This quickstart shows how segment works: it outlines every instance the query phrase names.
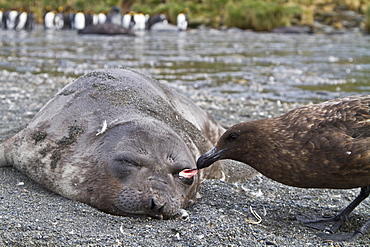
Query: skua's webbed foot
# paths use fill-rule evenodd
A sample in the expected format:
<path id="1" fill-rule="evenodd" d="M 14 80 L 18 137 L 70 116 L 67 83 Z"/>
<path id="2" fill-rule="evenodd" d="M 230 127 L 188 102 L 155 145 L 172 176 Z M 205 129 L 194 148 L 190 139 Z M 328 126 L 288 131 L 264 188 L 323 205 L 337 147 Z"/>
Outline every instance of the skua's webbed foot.
<path id="1" fill-rule="evenodd" d="M 301 221 L 303 223 L 307 226 L 318 230 L 327 231 L 331 233 L 332 233 L 338 230 L 343 224 L 346 220 L 346 217 L 340 216 L 342 215 L 338 215 L 333 217 L 322 218 L 311 220 L 306 217 L 307 216 L 297 216 L 297 220 Z"/>
<path id="2" fill-rule="evenodd" d="M 304 216 L 297 216 L 297 219 L 309 227 L 323 231 L 326 231 L 316 234 L 321 238 L 334 241 L 351 241 L 355 240 L 365 234 L 370 230 L 370 220 L 365 223 L 361 228 L 351 233 L 335 233 L 347 220 L 349 215 L 354 209 L 358 205 L 365 199 L 369 196 L 370 192 L 370 186 L 365 186 L 367 187 L 362 187 L 359 195 L 344 209 L 337 215 L 333 217 L 325 217 L 317 219 L 311 220 Z"/>
<path id="3" fill-rule="evenodd" d="M 347 233 L 337 233 L 335 234 L 323 232 L 317 233 L 317 237 L 318 236 L 323 239 L 327 240 L 336 241 L 354 241 L 360 237 L 364 234 L 358 231 L 353 231 L 355 232 Z"/>

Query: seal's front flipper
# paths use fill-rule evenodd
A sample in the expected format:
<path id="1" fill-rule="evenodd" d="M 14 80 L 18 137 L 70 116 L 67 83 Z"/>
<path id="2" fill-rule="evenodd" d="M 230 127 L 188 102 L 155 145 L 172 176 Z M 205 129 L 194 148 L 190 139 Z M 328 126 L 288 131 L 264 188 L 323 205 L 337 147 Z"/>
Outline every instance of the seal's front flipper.
<path id="1" fill-rule="evenodd" d="M 5 146 L 6 141 L 0 144 L 0 167 L 12 166 L 12 165 L 9 161 L 7 157 L 5 148 L 6 144 Z"/>

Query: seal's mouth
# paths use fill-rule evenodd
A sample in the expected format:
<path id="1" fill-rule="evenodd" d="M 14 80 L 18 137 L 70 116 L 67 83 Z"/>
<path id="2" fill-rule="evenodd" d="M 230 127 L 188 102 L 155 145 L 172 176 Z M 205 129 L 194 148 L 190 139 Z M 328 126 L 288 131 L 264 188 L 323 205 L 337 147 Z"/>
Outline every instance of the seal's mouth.
<path id="1" fill-rule="evenodd" d="M 162 214 L 149 214 L 148 216 L 155 219 L 160 220 L 167 219 L 171 217 L 165 218 L 164 217 Z"/>
<path id="2" fill-rule="evenodd" d="M 147 212 L 141 210 L 133 211 L 127 212 L 129 211 L 124 211 L 119 207 L 116 205 L 112 205 L 113 208 L 116 215 L 126 216 L 137 217 L 151 217 L 156 218 L 163 219 L 163 215 L 155 214 L 152 215 Z"/>
<path id="3" fill-rule="evenodd" d="M 119 201 L 113 205 L 112 203 L 113 214 L 124 216 L 139 217 L 148 217 L 159 220 L 172 218 L 179 214 L 181 209 L 176 206 L 171 204 L 165 200 L 159 200 L 161 199 L 156 197 L 144 198 L 135 197 L 132 199 L 123 201 Z M 134 200 L 137 201 L 130 206 L 130 201 Z"/>
<path id="4" fill-rule="evenodd" d="M 183 170 L 179 173 L 179 177 L 180 179 L 184 178 L 189 179 L 193 177 L 201 171 L 198 169 L 185 169 Z"/>
<path id="5" fill-rule="evenodd" d="M 178 213 L 171 215 L 157 213 L 144 211 L 139 211 L 131 212 L 123 211 L 118 207 L 116 205 L 112 205 L 114 209 L 114 214 L 117 215 L 128 217 L 146 218 L 148 217 L 159 220 L 165 220 L 178 217 L 183 218 L 184 213 L 180 210 L 182 210 L 181 208 Z"/>

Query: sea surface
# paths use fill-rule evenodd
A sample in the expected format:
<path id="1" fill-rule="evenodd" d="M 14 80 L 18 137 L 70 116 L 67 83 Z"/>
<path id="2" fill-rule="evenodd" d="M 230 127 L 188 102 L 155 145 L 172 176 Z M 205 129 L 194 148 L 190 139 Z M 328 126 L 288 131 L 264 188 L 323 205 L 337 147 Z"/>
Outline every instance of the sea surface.
<path id="1" fill-rule="evenodd" d="M 120 67 L 137 69 L 159 80 L 184 88 L 189 94 L 195 90 L 202 93 L 229 98 L 277 100 L 284 102 L 317 102 L 342 96 L 357 94 L 366 94 L 370 92 L 370 36 L 354 32 L 338 35 L 316 34 L 312 35 L 306 34 L 297 35 L 287 34 L 257 33 L 245 31 L 193 30 L 183 32 L 139 32 L 134 36 L 115 36 L 79 35 L 73 30 L 45 30 L 40 26 L 31 32 L 7 30 L 0 30 L 0 71 L 16 74 L 47 78 L 51 87 L 58 87 L 56 78 L 76 78 L 91 70 Z M 23 82 L 12 81 L 5 76 L 1 76 L 0 83 L 11 83 L 15 85 Z"/>

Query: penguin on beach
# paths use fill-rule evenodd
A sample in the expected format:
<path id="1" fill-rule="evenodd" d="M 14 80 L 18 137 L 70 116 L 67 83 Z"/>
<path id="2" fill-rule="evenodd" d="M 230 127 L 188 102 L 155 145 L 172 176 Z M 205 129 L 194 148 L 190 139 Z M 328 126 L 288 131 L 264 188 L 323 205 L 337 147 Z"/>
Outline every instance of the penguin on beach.
<path id="1" fill-rule="evenodd" d="M 15 19 L 14 29 L 16 30 L 20 30 L 24 29 L 25 26 L 27 21 L 28 15 L 27 11 L 25 9 L 21 8 L 19 12 L 18 13 L 18 14 Z"/>
<path id="2" fill-rule="evenodd" d="M 43 21 L 44 29 L 55 29 L 54 21 L 56 13 L 56 11 L 51 10 L 51 7 L 46 5 L 45 10 L 43 17 Z"/>
<path id="3" fill-rule="evenodd" d="M 54 21 L 55 29 L 63 29 L 64 27 L 64 13 L 63 13 L 64 11 L 62 6 L 59 6 L 58 9 L 57 13 L 55 14 Z"/>
<path id="4" fill-rule="evenodd" d="M 103 12 L 101 12 L 97 14 L 97 24 L 104 24 L 106 21 L 107 17 L 105 13 Z"/>
<path id="5" fill-rule="evenodd" d="M 35 17 L 32 11 L 28 10 L 27 13 L 27 18 L 24 28 L 25 30 L 29 31 L 33 29 L 35 25 Z"/>
<path id="6" fill-rule="evenodd" d="M 122 25 L 122 16 L 120 12 L 120 8 L 118 6 L 114 6 L 107 15 L 106 21 L 107 23 L 111 23 L 119 25 Z"/>
<path id="7" fill-rule="evenodd" d="M 168 19 L 166 15 L 167 14 L 161 13 L 159 14 L 158 14 L 151 16 L 150 17 L 147 22 L 147 29 L 149 29 L 150 30 L 153 25 L 159 22 L 166 24 L 168 24 Z"/>
<path id="8" fill-rule="evenodd" d="M 82 11 L 78 11 L 74 16 L 72 23 L 72 28 L 77 30 L 81 30 L 85 28 L 86 26 L 86 19 L 85 15 Z"/>
<path id="9" fill-rule="evenodd" d="M 127 29 L 132 30 L 136 23 L 134 17 L 135 13 L 132 11 L 129 12 L 123 15 L 122 20 L 122 26 Z"/>
<path id="10" fill-rule="evenodd" d="M 185 8 L 184 12 L 179 13 L 177 16 L 177 26 L 179 31 L 183 31 L 187 29 L 188 24 L 188 20 L 187 15 L 188 10 L 189 9 Z"/>
<path id="11" fill-rule="evenodd" d="M 135 26 L 134 24 L 133 29 L 135 30 L 145 30 L 146 24 L 146 19 L 144 14 L 142 13 L 138 13 L 134 15 Z"/>
<path id="12" fill-rule="evenodd" d="M 16 25 L 16 19 L 18 15 L 18 11 L 14 9 L 12 10 L 10 10 L 7 14 L 6 12 L 5 19 L 5 28 L 7 29 L 11 29 L 9 30 L 15 29 Z"/>

